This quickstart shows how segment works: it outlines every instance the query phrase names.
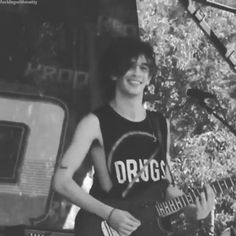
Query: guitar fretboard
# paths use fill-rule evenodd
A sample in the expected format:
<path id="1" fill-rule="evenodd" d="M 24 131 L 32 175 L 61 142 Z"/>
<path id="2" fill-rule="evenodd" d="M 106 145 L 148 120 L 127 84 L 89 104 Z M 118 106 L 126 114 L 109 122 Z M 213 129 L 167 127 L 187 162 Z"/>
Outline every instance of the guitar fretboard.
<path id="1" fill-rule="evenodd" d="M 197 189 L 192 189 L 188 191 L 188 193 L 164 202 L 157 202 L 155 203 L 155 207 L 157 212 L 160 217 L 165 217 L 179 211 L 179 210 L 183 209 L 183 208 L 195 203 L 197 197 L 200 195 L 201 189 L 195 188 Z M 232 176 L 221 180 L 220 181 L 216 181 L 210 184 L 210 185 L 215 193 L 215 194 L 219 194 L 228 189 L 236 185 L 236 176 Z"/>

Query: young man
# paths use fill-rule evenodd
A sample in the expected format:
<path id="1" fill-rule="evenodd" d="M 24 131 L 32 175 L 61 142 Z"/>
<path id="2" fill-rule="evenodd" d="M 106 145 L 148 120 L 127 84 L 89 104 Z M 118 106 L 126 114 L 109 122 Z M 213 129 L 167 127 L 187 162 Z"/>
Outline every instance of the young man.
<path id="1" fill-rule="evenodd" d="M 155 131 L 155 122 L 152 121 L 151 116 L 145 109 L 143 105 L 143 95 L 145 87 L 149 84 L 154 72 L 155 66 L 152 48 L 149 44 L 134 39 L 124 38 L 118 38 L 108 50 L 106 55 L 103 85 L 106 89 L 108 101 L 104 106 L 86 116 L 79 122 L 72 142 L 65 154 L 55 174 L 54 183 L 55 190 L 83 209 L 78 214 L 75 224 L 76 236 L 97 235 L 104 235 L 94 225 L 90 225 L 86 220 L 88 215 L 92 215 L 96 218 L 103 219 L 121 236 L 127 236 L 139 231 L 138 236 L 146 234 L 150 236 L 161 235 L 156 223 L 143 227 L 146 223 L 126 208 L 109 202 L 110 198 L 121 201 L 126 199 L 134 199 L 140 196 L 151 186 L 155 186 L 158 192 L 150 194 L 150 199 L 142 200 L 158 200 L 157 193 L 161 196 L 170 195 L 176 195 L 171 188 L 166 187 L 171 180 L 167 162 L 168 150 L 168 132 L 166 119 L 159 113 L 155 114 L 159 129 Z M 90 194 L 85 193 L 76 183 L 73 179 L 73 175 L 79 167 L 89 151 L 90 151 L 95 171 L 94 182 Z M 209 185 L 196 201 L 196 209 L 194 213 L 197 219 L 205 218 L 214 206 L 214 194 Z M 135 177 L 139 172 L 139 178 Z M 144 166 L 149 161 L 149 165 Z M 133 200 L 129 200 L 131 205 Z"/>

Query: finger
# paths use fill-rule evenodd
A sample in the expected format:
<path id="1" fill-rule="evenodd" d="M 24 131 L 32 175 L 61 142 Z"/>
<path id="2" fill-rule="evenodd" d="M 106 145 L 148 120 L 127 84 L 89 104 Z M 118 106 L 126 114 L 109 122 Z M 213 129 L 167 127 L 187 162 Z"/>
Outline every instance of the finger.
<path id="1" fill-rule="evenodd" d="M 135 229 L 140 226 L 140 222 L 135 218 L 128 213 L 127 213 L 123 219 L 123 226 L 129 225 L 127 226 L 131 227 L 128 229 Z"/>
<path id="2" fill-rule="evenodd" d="M 196 207 L 196 208 L 200 208 L 201 204 L 200 203 L 200 197 L 196 197 L 196 203 L 195 201 Z"/>
<path id="3" fill-rule="evenodd" d="M 126 224 L 130 226 L 131 228 L 135 228 L 135 229 L 139 227 L 140 225 L 140 223 L 136 221 L 134 221 L 130 219 L 129 218 L 126 222 Z"/>
<path id="4" fill-rule="evenodd" d="M 205 195 L 204 193 L 201 193 L 199 198 L 198 196 L 196 199 L 196 208 L 200 210 L 200 209 L 204 209 L 207 205 Z"/>
<path id="5" fill-rule="evenodd" d="M 129 213 L 128 214 L 128 218 L 134 223 L 138 225 L 142 224 L 141 223 L 140 220 L 139 220 Z"/>
<path id="6" fill-rule="evenodd" d="M 208 202 L 210 209 L 214 209 L 213 208 L 215 204 L 215 195 L 213 190 L 210 186 L 209 188 L 209 192 L 207 193 L 208 195 Z"/>
<path id="7" fill-rule="evenodd" d="M 122 228 L 119 233 L 121 235 L 127 236 L 131 234 L 134 230 L 125 228 Z"/>
<path id="8" fill-rule="evenodd" d="M 125 232 L 119 231 L 118 234 L 119 232 L 119 236 L 128 236 L 129 234 Z"/>
<path id="9" fill-rule="evenodd" d="M 211 198 L 215 198 L 215 194 L 211 186 L 209 184 L 207 187 L 207 193 Z"/>
<path id="10" fill-rule="evenodd" d="M 204 192 L 203 191 L 200 195 L 200 203 L 203 208 L 205 208 L 207 205 L 206 193 Z"/>
<path id="11" fill-rule="evenodd" d="M 211 186 L 207 185 L 204 187 L 204 190 L 206 197 L 207 202 L 209 198 L 210 200 L 211 192 L 210 187 Z"/>
<path id="12" fill-rule="evenodd" d="M 124 225 L 123 228 L 125 230 L 128 232 L 132 232 L 136 230 L 138 227 L 134 225 L 133 226 L 126 224 L 128 225 Z"/>
<path id="13" fill-rule="evenodd" d="M 212 208 L 214 204 L 215 200 L 215 197 L 214 192 L 210 185 L 207 185 L 206 188 L 206 200 L 209 207 Z"/>
<path id="14" fill-rule="evenodd" d="M 138 226 L 139 228 L 141 224 L 139 222 L 138 223 L 136 219 L 136 221 L 130 220 L 128 220 L 130 221 L 126 223 L 129 224 L 126 226 L 130 227 L 127 229 L 130 230 L 132 232 L 136 230 L 137 230 Z"/>

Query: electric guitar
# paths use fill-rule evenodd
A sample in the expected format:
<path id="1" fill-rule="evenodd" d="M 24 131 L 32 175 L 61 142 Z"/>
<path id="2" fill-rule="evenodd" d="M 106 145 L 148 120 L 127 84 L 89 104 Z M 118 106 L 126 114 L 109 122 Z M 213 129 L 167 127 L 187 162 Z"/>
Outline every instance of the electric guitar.
<path id="1" fill-rule="evenodd" d="M 103 201 L 114 207 L 128 211 L 138 219 L 141 221 L 141 226 L 130 235 L 133 236 L 151 236 L 186 235 L 183 230 L 187 230 L 185 226 L 181 224 L 181 220 L 179 220 L 183 214 L 182 210 L 191 204 L 194 204 L 197 196 L 199 196 L 201 189 L 191 189 L 185 194 L 167 201 L 164 201 L 164 193 L 160 190 L 167 184 L 165 183 L 155 184 L 151 185 L 148 189 L 138 196 L 132 197 L 128 197 L 119 201 Z M 81 216 L 83 221 L 81 222 L 85 222 L 82 236 L 120 236 L 115 230 L 110 227 L 108 223 L 98 216 L 84 211 Z M 219 194 L 226 190 L 231 188 L 236 185 L 236 176 L 232 176 L 210 184 L 215 194 Z"/>

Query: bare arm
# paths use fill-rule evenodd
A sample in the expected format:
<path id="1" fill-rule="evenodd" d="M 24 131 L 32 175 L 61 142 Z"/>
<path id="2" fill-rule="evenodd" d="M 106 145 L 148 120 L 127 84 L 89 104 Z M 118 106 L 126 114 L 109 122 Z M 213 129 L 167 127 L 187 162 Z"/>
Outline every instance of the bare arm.
<path id="1" fill-rule="evenodd" d="M 55 174 L 54 179 L 53 185 L 55 190 L 62 195 L 68 199 L 73 203 L 86 210 L 99 216 L 104 219 L 106 219 L 112 209 L 112 207 L 105 204 L 97 200 L 83 190 L 73 179 L 73 175 L 80 166 L 88 152 L 94 140 L 99 139 L 100 134 L 99 127 L 99 122 L 96 116 L 92 114 L 89 114 L 81 120 L 77 127 L 71 144 L 63 157 L 61 162 L 58 167 Z"/>
<path id="2" fill-rule="evenodd" d="M 133 217 L 129 212 L 118 209 L 112 210 L 114 208 L 96 199 L 84 191 L 73 179 L 73 175 L 80 166 L 88 152 L 91 147 L 92 143 L 96 140 L 103 146 L 99 122 L 96 116 L 92 114 L 88 114 L 79 124 L 75 132 L 74 137 L 70 146 L 66 152 L 59 166 L 56 171 L 53 184 L 55 190 L 62 195 L 68 199 L 73 203 L 85 210 L 95 214 L 107 220 L 109 216 L 109 224 L 122 236 L 127 236 L 129 235 L 140 226 L 140 221 Z M 101 158 L 96 157 L 101 150 L 95 148 L 91 151 L 97 152 L 94 156 L 93 160 L 96 165 L 99 179 L 103 179 L 103 189 L 109 189 L 111 184 L 110 182 L 104 180 L 104 175 L 105 173 Z M 112 215 L 109 214 L 112 212 Z"/>

